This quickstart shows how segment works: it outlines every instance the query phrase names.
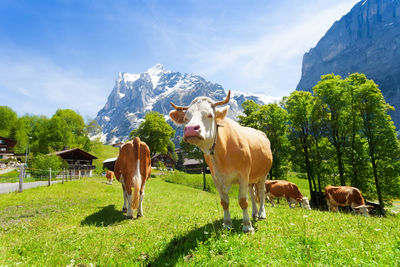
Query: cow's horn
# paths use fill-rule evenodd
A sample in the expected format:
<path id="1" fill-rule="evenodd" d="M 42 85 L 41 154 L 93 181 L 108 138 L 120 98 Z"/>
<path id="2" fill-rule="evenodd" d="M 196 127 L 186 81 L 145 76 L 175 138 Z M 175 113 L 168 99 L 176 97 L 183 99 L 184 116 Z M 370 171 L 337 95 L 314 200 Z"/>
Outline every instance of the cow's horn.
<path id="1" fill-rule="evenodd" d="M 231 92 L 229 89 L 227 96 L 225 100 L 218 102 L 214 103 L 213 105 L 214 107 L 219 105 L 223 105 L 229 102 L 230 98 L 230 94 Z"/>
<path id="2" fill-rule="evenodd" d="M 179 110 L 187 110 L 188 108 L 189 107 L 178 106 L 177 107 L 174 103 L 170 102 L 171 105 L 174 109 Z"/>

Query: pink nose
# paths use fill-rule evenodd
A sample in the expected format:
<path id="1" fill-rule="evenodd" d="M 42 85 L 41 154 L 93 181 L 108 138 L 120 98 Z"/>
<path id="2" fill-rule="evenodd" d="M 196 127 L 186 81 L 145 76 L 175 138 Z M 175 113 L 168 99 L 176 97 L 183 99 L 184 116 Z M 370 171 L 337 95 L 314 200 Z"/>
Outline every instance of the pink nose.
<path id="1" fill-rule="evenodd" d="M 190 126 L 186 126 L 184 129 L 184 135 L 188 137 L 193 136 L 198 136 L 200 131 L 200 127 L 201 126 L 197 125 L 192 126 L 194 125 Z"/>

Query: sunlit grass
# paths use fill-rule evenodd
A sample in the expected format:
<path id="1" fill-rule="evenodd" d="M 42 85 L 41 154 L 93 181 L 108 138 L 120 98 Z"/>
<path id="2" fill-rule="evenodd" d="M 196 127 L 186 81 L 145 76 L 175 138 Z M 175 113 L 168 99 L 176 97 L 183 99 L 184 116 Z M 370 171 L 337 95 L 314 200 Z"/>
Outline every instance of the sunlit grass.
<path id="1" fill-rule="evenodd" d="M 186 186 L 166 182 L 159 178 L 151 178 L 147 183 L 144 204 L 144 217 L 137 220 L 126 220 L 121 211 L 123 202 L 120 184 L 107 185 L 105 177 L 98 177 L 27 190 L 21 193 L 0 194 L 0 265 L 47 266 L 65 266 L 69 264 L 76 266 L 101 265 L 144 265 L 163 266 L 186 265 L 233 266 L 237 265 L 252 266 L 264 266 L 268 264 L 274 266 L 345 265 L 349 266 L 364 265 L 398 266 L 400 262 L 400 246 L 399 219 L 394 217 L 382 218 L 371 217 L 367 218 L 350 214 L 334 214 L 318 211 L 308 211 L 300 208 L 290 209 L 284 204 L 274 208 L 266 204 L 267 220 L 255 222 L 256 234 L 243 234 L 241 230 L 242 212 L 237 202 L 237 195 L 231 195 L 231 210 L 234 228 L 231 232 L 222 230 L 222 220 L 223 214 L 217 194 L 203 191 Z M 195 176 L 187 179 L 199 179 Z"/>

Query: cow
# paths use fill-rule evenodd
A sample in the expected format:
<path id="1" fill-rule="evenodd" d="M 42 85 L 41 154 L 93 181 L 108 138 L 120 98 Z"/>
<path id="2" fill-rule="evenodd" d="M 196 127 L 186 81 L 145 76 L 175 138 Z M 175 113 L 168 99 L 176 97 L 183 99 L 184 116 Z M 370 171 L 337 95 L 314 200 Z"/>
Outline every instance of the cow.
<path id="1" fill-rule="evenodd" d="M 326 186 L 325 189 L 325 196 L 329 210 L 332 210 L 332 212 L 338 212 L 338 206 L 350 206 L 355 212 L 367 217 L 370 215 L 368 213 L 374 206 L 366 205 L 363 197 L 361 193 L 357 188 L 348 186 Z"/>
<path id="2" fill-rule="evenodd" d="M 303 196 L 297 186 L 297 185 L 291 182 L 283 180 L 266 180 L 265 185 L 266 191 L 266 195 L 269 199 L 273 207 L 274 205 L 274 198 L 278 198 L 285 197 L 287 200 L 290 208 L 293 208 L 292 204 L 296 205 L 298 202 L 304 208 L 310 210 L 310 205 L 307 197 L 303 197 Z"/>
<path id="3" fill-rule="evenodd" d="M 142 204 L 144 196 L 144 189 L 146 181 L 149 179 L 151 172 L 151 164 L 150 151 L 146 143 L 141 141 L 137 136 L 134 140 L 126 142 L 121 148 L 114 169 L 116 179 L 122 184 L 123 196 L 124 197 L 123 212 L 127 212 L 127 219 L 133 219 L 133 209 L 137 209 L 137 218 L 142 217 L 143 213 Z M 134 190 L 132 193 L 132 186 Z"/>
<path id="4" fill-rule="evenodd" d="M 113 180 L 114 176 L 114 172 L 109 170 L 106 172 L 106 176 L 108 184 L 112 185 Z"/>
<path id="5" fill-rule="evenodd" d="M 249 190 L 252 202 L 252 215 L 254 219 L 266 219 L 266 215 L 264 206 L 265 196 L 265 189 L 264 185 L 266 177 L 272 165 L 272 154 L 269 140 L 263 132 L 250 128 L 241 126 L 236 122 L 226 117 L 229 107 L 217 108 L 219 106 L 228 103 L 230 98 L 230 90 L 224 101 L 216 102 L 208 97 L 196 97 L 188 107 L 180 107 L 170 102 L 175 109 L 169 113 L 170 117 L 176 124 L 185 124 L 183 141 L 198 146 L 204 154 L 205 161 L 209 167 L 215 185 L 219 194 L 224 213 L 223 226 L 227 229 L 232 229 L 232 223 L 229 210 L 229 199 L 228 192 L 233 184 L 239 184 L 239 193 L 238 200 L 243 213 L 243 232 L 254 232 L 248 213 L 248 192 Z M 253 185 L 259 188 L 257 197 L 253 189 Z M 260 206 L 258 212 L 256 201 L 260 200 Z"/>

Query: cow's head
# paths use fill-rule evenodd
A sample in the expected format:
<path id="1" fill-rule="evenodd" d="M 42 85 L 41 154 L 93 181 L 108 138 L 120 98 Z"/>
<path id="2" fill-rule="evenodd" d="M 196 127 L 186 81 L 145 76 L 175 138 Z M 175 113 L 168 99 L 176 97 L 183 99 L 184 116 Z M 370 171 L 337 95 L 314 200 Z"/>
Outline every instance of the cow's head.
<path id="1" fill-rule="evenodd" d="M 373 209 L 374 207 L 370 205 L 361 205 L 359 206 L 354 208 L 355 212 L 362 215 L 366 217 L 369 217 L 369 211 Z"/>
<path id="2" fill-rule="evenodd" d="M 307 197 L 303 197 L 301 203 L 302 203 L 302 207 L 305 209 L 311 210 L 311 209 L 308 198 Z"/>
<path id="3" fill-rule="evenodd" d="M 194 99 L 188 107 L 180 107 L 171 103 L 175 110 L 171 111 L 169 115 L 172 120 L 177 124 L 185 124 L 184 133 L 184 141 L 197 146 L 205 153 L 209 153 L 216 141 L 217 133 L 217 120 L 224 119 L 228 111 L 229 107 L 219 109 L 217 106 L 228 103 L 230 98 L 230 90 L 225 100 L 218 102 L 216 102 L 207 97 L 198 97 Z"/>

